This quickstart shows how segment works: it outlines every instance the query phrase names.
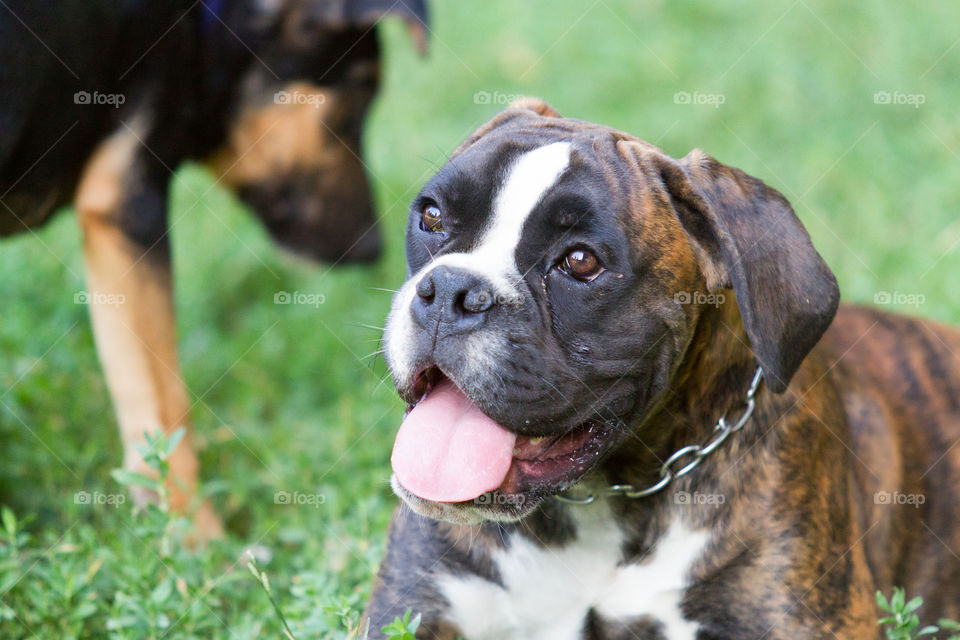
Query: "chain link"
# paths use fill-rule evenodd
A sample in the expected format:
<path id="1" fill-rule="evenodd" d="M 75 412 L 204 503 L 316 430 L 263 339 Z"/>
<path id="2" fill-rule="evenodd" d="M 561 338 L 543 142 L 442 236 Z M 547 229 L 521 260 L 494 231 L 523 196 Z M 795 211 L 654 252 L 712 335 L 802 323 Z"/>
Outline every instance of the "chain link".
<path id="1" fill-rule="evenodd" d="M 692 471 L 708 456 L 721 446 L 730 435 L 742 430 L 751 417 L 756 407 L 755 397 L 763 376 L 763 370 L 758 366 L 745 396 L 745 408 L 736 421 L 731 424 L 724 415 L 719 419 L 714 429 L 715 435 L 706 443 L 701 445 L 695 444 L 685 446 L 673 453 L 660 467 L 660 480 L 643 489 L 636 489 L 632 484 L 614 484 L 602 490 L 599 495 L 606 496 L 621 496 L 631 499 L 643 498 L 659 492 L 666 488 L 674 479 L 682 477 Z M 598 494 L 591 493 L 582 497 L 576 497 L 560 494 L 553 496 L 559 501 L 570 504 L 585 505 L 597 500 Z M 679 469 L 673 470 L 684 458 L 690 458 Z"/>

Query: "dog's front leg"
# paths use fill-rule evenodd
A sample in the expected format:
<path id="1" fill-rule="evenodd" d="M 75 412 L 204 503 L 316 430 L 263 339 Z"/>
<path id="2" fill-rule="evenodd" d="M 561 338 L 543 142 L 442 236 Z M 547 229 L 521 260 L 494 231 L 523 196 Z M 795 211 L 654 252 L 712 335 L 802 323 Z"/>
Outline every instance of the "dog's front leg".
<path id="1" fill-rule="evenodd" d="M 361 620 L 362 624 L 369 624 L 369 639 L 373 640 L 387 637 L 380 629 L 410 609 L 412 615 L 421 615 L 421 622 L 415 638 L 434 640 L 454 640 L 462 635 L 455 627 L 443 619 L 447 604 L 437 590 L 436 578 L 449 569 L 444 562 L 448 558 L 460 558 L 460 554 L 451 552 L 449 539 L 443 533 L 445 525 L 413 513 L 407 506 L 401 505 L 395 510 L 390 527 L 386 556 L 380 566 L 371 597 Z"/>
<path id="2" fill-rule="evenodd" d="M 96 344 L 116 413 L 124 449 L 124 468 L 148 473 L 138 448 L 145 442 L 144 434 L 159 431 L 169 434 L 181 427 L 188 428 L 189 401 L 178 363 L 169 248 L 166 235 L 166 213 L 169 172 L 144 153 L 139 139 L 132 130 L 121 130 L 101 145 L 86 168 L 77 192 L 76 205 L 84 239 L 84 252 L 91 317 Z M 194 504 L 198 466 L 188 433 L 169 459 L 170 508 L 183 514 L 194 508 L 195 536 L 205 539 L 221 535 L 221 524 L 208 503 Z M 135 489 L 134 498 L 141 501 L 152 497 Z"/>

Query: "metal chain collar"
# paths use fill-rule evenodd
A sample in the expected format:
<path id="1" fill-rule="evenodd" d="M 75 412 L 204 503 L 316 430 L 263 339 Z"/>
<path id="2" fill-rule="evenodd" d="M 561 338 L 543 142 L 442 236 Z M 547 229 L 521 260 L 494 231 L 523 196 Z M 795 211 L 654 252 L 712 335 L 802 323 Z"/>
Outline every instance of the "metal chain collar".
<path id="1" fill-rule="evenodd" d="M 600 496 L 621 496 L 631 499 L 647 497 L 663 490 L 674 480 L 688 474 L 723 443 L 730 435 L 739 431 L 746 425 L 753 413 L 756 405 L 755 397 L 763 376 L 763 369 L 758 366 L 745 396 L 745 408 L 737 420 L 731 424 L 725 416 L 720 418 L 715 426 L 713 438 L 703 445 L 694 444 L 685 446 L 673 453 L 660 467 L 660 479 L 655 483 L 640 490 L 629 484 L 614 484 L 599 492 Z M 582 498 L 559 494 L 553 497 L 558 500 L 567 504 L 584 505 L 594 502 L 599 495 L 591 492 Z M 678 469 L 673 470 L 685 458 L 691 459 Z"/>

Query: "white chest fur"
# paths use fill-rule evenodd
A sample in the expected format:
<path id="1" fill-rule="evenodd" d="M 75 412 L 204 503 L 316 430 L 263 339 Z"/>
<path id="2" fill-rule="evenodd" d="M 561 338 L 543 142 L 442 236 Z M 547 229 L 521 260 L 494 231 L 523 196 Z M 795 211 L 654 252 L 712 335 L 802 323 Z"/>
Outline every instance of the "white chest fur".
<path id="1" fill-rule="evenodd" d="M 664 635 L 670 640 L 694 640 L 698 625 L 683 618 L 680 606 L 691 565 L 700 557 L 708 540 L 706 531 L 691 531 L 675 520 L 646 557 L 635 563 L 623 564 L 621 556 L 622 534 L 602 505 L 579 508 L 577 539 L 561 548 L 542 548 L 519 536 L 511 538 L 509 549 L 496 553 L 493 559 L 503 580 L 503 587 L 475 576 L 446 576 L 439 580 L 441 592 L 450 604 L 449 620 L 457 625 L 467 640 L 580 640 L 587 614 L 592 608 L 606 620 L 622 620 L 645 616 L 661 624 Z"/>

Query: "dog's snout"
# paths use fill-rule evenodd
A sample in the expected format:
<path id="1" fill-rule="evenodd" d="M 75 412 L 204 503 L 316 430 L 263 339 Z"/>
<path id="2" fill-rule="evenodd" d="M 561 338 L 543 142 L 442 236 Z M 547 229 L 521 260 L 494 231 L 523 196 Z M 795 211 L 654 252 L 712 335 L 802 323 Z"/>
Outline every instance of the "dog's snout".
<path id="1" fill-rule="evenodd" d="M 442 322 L 442 333 L 458 333 L 472 329 L 483 322 L 489 309 L 493 306 L 494 300 L 492 289 L 483 278 L 467 270 L 446 266 L 438 266 L 423 276 L 416 284 L 416 294 L 412 306 L 413 316 L 419 325 L 426 328 L 436 326 Z"/>
<path id="2" fill-rule="evenodd" d="M 417 296 L 428 303 L 432 303 L 435 296 L 435 289 L 432 271 L 420 279 L 416 285 Z"/>

